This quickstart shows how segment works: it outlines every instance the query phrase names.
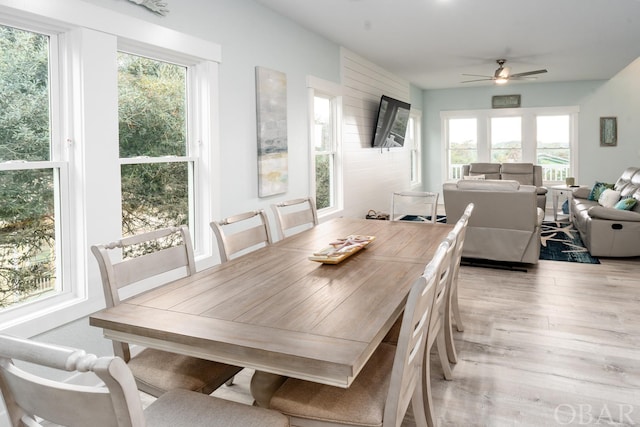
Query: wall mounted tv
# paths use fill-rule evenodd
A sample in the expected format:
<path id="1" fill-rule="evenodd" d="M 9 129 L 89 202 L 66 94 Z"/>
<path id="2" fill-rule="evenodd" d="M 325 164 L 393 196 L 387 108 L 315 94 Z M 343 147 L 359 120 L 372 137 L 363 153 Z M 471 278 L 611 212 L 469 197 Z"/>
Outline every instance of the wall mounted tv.
<path id="1" fill-rule="evenodd" d="M 410 108 L 410 104 L 384 95 L 381 98 L 377 116 L 372 144 L 373 147 L 387 148 L 398 147 L 403 147 L 409 118 Z"/>

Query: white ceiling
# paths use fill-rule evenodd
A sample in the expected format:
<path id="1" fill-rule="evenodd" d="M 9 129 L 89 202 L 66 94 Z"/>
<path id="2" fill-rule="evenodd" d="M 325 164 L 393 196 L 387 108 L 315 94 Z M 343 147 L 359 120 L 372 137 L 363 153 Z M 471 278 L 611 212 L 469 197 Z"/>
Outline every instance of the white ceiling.
<path id="1" fill-rule="evenodd" d="M 506 58 L 513 74 L 547 68 L 548 73 L 539 75 L 535 82 L 547 82 L 608 79 L 640 56 L 640 0 L 255 0 L 280 14 L 369 60 L 424 89 L 463 87 L 493 84 L 489 82 L 460 84 L 462 80 L 470 80 L 461 73 L 493 75 L 499 58 Z"/>

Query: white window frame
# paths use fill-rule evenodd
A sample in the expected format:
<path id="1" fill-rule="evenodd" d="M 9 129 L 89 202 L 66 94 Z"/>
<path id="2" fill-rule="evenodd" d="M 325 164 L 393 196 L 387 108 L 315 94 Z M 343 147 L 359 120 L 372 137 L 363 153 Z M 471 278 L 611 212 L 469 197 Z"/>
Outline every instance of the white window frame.
<path id="1" fill-rule="evenodd" d="M 1 24 L 7 26 L 44 35 L 49 38 L 49 97 L 50 161 L 12 161 L 0 163 L 0 171 L 50 169 L 54 177 L 55 247 L 56 261 L 56 291 L 50 295 L 43 296 L 32 301 L 16 304 L 0 311 L 0 327 L 4 325 L 13 325 L 24 320 L 34 318 L 39 313 L 51 307 L 65 305 L 76 298 L 85 296 L 82 290 L 73 285 L 74 281 L 70 261 L 72 257 L 71 244 L 73 233 L 70 226 L 70 201 L 69 160 L 62 140 L 63 126 L 60 111 L 63 107 L 61 75 L 64 71 L 64 51 L 67 47 L 63 37 L 59 37 L 55 29 L 41 24 L 17 23 L 10 20 L 1 20 Z"/>
<path id="2" fill-rule="evenodd" d="M 309 103 L 309 154 L 310 166 L 309 170 L 310 186 L 309 194 L 316 200 L 316 181 L 315 177 L 316 165 L 315 159 L 317 154 L 329 154 L 333 155 L 333 188 L 330 190 L 333 195 L 333 204 L 326 208 L 318 210 L 318 217 L 321 219 L 336 216 L 344 209 L 343 190 L 343 170 L 342 147 L 342 87 L 334 83 L 311 76 L 307 78 L 307 83 Z M 314 124 L 315 120 L 314 109 L 314 98 L 318 95 L 330 98 L 333 111 L 333 141 L 334 145 L 332 150 L 320 153 L 316 153 L 315 148 L 315 139 Z"/>
<path id="3" fill-rule="evenodd" d="M 441 161 L 443 173 L 442 177 L 443 183 L 449 179 L 449 134 L 448 121 L 452 119 L 458 119 L 477 118 L 477 126 L 478 162 L 491 162 L 491 117 L 511 117 L 518 116 L 522 117 L 522 162 L 532 163 L 536 164 L 537 147 L 536 120 L 537 116 L 564 115 L 570 115 L 570 176 L 578 176 L 578 126 L 579 106 L 562 106 L 560 107 L 518 108 L 477 110 L 444 111 L 440 113 L 441 123 L 441 138 L 442 156 Z M 561 183 L 554 181 L 544 181 L 543 185 L 555 185 Z"/>
<path id="4" fill-rule="evenodd" d="M 413 123 L 412 133 L 414 138 L 409 141 L 410 153 L 410 179 L 412 188 L 417 188 L 421 186 L 422 182 L 422 155 L 421 144 L 422 138 L 421 134 L 422 126 L 422 111 L 417 109 L 411 108 L 410 113 L 410 123 Z"/>
<path id="5" fill-rule="evenodd" d="M 185 90 L 186 100 L 186 132 L 187 136 L 185 156 L 171 156 L 149 157 L 145 156 L 126 158 L 119 158 L 120 166 L 124 165 L 185 163 L 189 165 L 188 196 L 188 223 L 193 242 L 196 255 L 205 255 L 208 249 L 204 237 L 208 233 L 203 233 L 202 230 L 208 230 L 208 218 L 202 219 L 203 211 L 200 205 L 209 198 L 205 194 L 196 195 L 197 189 L 202 187 L 201 183 L 204 178 L 200 172 L 202 168 L 198 141 L 195 137 L 202 126 L 203 107 L 198 99 L 197 88 L 201 87 L 208 82 L 202 80 L 204 76 L 196 70 L 198 63 L 194 61 L 184 61 L 184 57 L 176 56 L 171 51 L 166 52 L 160 51 L 156 48 L 151 49 L 121 41 L 119 45 L 119 52 L 148 58 L 152 60 L 170 63 L 186 68 L 186 86 Z"/>
<path id="6" fill-rule="evenodd" d="M 53 8 L 45 1 L 32 2 L 13 2 L 11 6 L 0 5 L 0 20 L 3 24 L 41 33 L 58 35 L 60 42 L 60 74 L 54 81 L 60 83 L 60 103 L 56 105 L 52 94 L 51 118 L 53 122 L 59 123 L 59 130 L 52 132 L 62 158 L 58 160 L 62 177 L 68 176 L 68 185 L 61 185 L 60 205 L 69 205 L 68 215 L 62 214 L 62 244 L 65 251 L 63 263 L 70 273 L 64 272 L 64 300 L 42 299 L 21 307 L 24 311 L 10 309 L 0 314 L 0 332 L 24 336 L 34 336 L 82 318 L 104 307 L 103 291 L 97 264 L 89 249 L 90 245 L 117 240 L 121 235 L 118 128 L 117 119 L 117 83 L 116 52 L 123 47 L 141 49 L 153 57 L 161 58 L 170 52 L 175 60 L 192 66 L 195 75 L 193 109 L 198 109 L 201 119 L 190 123 L 198 162 L 195 195 L 197 221 L 193 238 L 197 246 L 196 259 L 198 270 L 213 265 L 218 261 L 213 254 L 213 245 L 208 226 L 209 219 L 219 214 L 221 182 L 220 170 L 218 65 L 221 60 L 221 49 L 219 45 L 142 20 L 80 1 L 71 1 L 58 4 Z M 160 283 L 149 283 L 147 289 Z"/>

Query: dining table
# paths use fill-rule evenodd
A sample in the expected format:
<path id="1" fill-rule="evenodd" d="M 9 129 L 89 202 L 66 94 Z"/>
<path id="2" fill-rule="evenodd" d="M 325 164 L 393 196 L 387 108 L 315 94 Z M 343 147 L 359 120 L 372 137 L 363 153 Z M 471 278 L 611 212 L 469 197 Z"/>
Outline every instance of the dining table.
<path id="1" fill-rule="evenodd" d="M 160 286 L 122 301 L 119 305 L 101 310 L 90 316 L 90 325 L 102 328 L 105 338 L 254 369 L 260 371 L 346 388 L 351 384 L 403 311 L 411 285 L 423 272 L 441 242 L 454 227 L 450 224 L 386 221 L 351 218 L 336 218 L 221 264 Z M 338 263 L 326 263 L 312 260 L 314 254 L 336 241 L 347 236 L 367 236 L 370 243 Z"/>

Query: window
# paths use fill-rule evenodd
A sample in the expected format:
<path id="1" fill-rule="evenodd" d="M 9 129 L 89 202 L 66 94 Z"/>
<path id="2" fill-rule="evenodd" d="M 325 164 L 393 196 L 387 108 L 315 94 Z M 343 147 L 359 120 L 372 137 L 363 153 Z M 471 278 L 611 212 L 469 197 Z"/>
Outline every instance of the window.
<path id="1" fill-rule="evenodd" d="M 51 48 L 56 42 L 55 37 L 0 25 L 0 126 L 0 201 L 0 268 L 0 312 L 61 293 L 63 281 L 62 262 L 64 258 L 61 219 L 64 214 L 63 192 L 67 187 L 67 164 L 60 160 L 60 154 L 55 139 L 57 124 L 51 118 L 51 108 L 55 78 L 56 49 Z"/>
<path id="2" fill-rule="evenodd" d="M 341 98 L 337 94 L 338 89 L 333 84 L 313 79 L 314 88 L 310 88 L 310 96 L 312 100 L 310 123 L 310 134 L 312 154 L 312 166 L 311 170 L 315 172 L 312 177 L 312 187 L 315 194 L 316 206 L 321 215 L 323 210 L 328 212 L 340 209 L 342 204 L 340 187 L 341 183 L 340 164 L 340 124 Z"/>
<path id="3" fill-rule="evenodd" d="M 522 117 L 491 117 L 491 162 L 497 163 L 516 162 L 522 162 Z"/>
<path id="4" fill-rule="evenodd" d="M 71 23 L 66 9 L 32 4 L 0 6 L 0 118 L 0 244 L 0 331 L 31 337 L 76 320 L 103 307 L 104 302 L 97 264 L 88 253 L 89 245 L 117 240 L 123 233 L 122 205 L 136 199 L 145 184 L 163 195 L 126 208 L 133 229 L 144 222 L 170 224 L 167 205 L 174 207 L 176 223 L 190 224 L 199 269 L 215 262 L 208 223 L 217 205 L 220 183 L 218 172 L 218 78 L 219 46 L 183 33 L 176 37 L 158 37 L 158 26 L 126 15 L 110 15 L 98 20 L 92 19 L 101 9 L 88 4 L 79 5 Z M 119 66 L 127 64 L 138 71 L 130 73 L 122 87 L 138 99 L 123 114 L 123 146 L 119 146 Z M 128 169 L 138 173 L 138 181 L 123 179 Z M 172 116 L 153 111 L 138 115 L 151 106 Z M 118 56 L 118 49 L 131 57 Z M 87 28 L 75 22 L 91 23 Z"/>
<path id="5" fill-rule="evenodd" d="M 537 163 L 542 166 L 544 176 L 546 181 L 564 181 L 569 176 L 569 172 L 571 157 L 571 115 L 559 115 L 545 116 L 541 115 L 536 117 L 537 152 L 536 155 Z"/>
<path id="6" fill-rule="evenodd" d="M 420 185 L 421 181 L 421 111 L 413 109 L 411 109 L 408 125 L 406 139 L 405 137 L 406 142 L 410 149 L 411 175 L 411 182 L 412 186 Z"/>
<path id="7" fill-rule="evenodd" d="M 317 209 L 324 209 L 335 205 L 334 198 L 335 162 L 335 138 L 333 122 L 334 118 L 332 102 L 331 98 L 317 94 L 314 98 L 314 134 L 313 134 L 315 153 L 315 175 L 316 205 Z"/>
<path id="8" fill-rule="evenodd" d="M 477 126 L 477 119 L 473 118 L 462 118 L 458 119 L 451 119 L 447 121 L 449 172 L 450 178 L 455 179 L 462 179 L 462 166 L 477 161 L 478 157 Z"/>
<path id="9" fill-rule="evenodd" d="M 564 183 L 564 178 L 577 174 L 577 139 L 574 130 L 577 126 L 578 114 L 578 107 L 551 107 L 549 108 L 529 108 L 467 111 L 449 111 L 441 113 L 444 150 L 447 154 L 445 179 L 461 179 L 462 165 L 474 162 L 524 162 L 542 165 L 544 184 Z"/>
<path id="10" fill-rule="evenodd" d="M 189 224 L 192 201 L 192 182 L 194 159 L 188 157 L 187 108 L 187 67 L 125 53 L 118 53 L 119 104 L 119 140 L 121 164 L 122 222 L 123 236 L 132 235 L 164 227 Z"/>

